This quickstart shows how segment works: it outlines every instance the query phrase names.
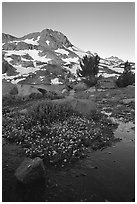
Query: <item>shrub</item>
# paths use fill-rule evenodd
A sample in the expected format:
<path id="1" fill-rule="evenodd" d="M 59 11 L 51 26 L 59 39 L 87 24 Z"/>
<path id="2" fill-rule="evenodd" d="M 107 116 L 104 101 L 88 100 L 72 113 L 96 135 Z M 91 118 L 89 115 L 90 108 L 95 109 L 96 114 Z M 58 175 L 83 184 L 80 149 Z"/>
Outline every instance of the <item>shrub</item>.
<path id="1" fill-rule="evenodd" d="M 42 98 L 42 94 L 38 93 L 32 93 L 29 95 L 29 99 L 41 99 Z"/>
<path id="2" fill-rule="evenodd" d="M 50 91 L 44 94 L 44 98 L 51 99 L 49 100 L 61 99 L 65 97 L 62 95 L 60 95 L 54 92 Z"/>
<path id="3" fill-rule="evenodd" d="M 83 82 L 89 87 L 91 87 L 97 84 L 97 77 L 91 77 L 88 79 L 83 79 Z"/>
<path id="4" fill-rule="evenodd" d="M 119 87 L 125 87 L 129 85 L 133 85 L 131 84 L 135 83 L 135 74 L 131 71 L 131 67 L 129 62 L 128 64 L 128 60 L 125 64 L 124 71 L 123 72 L 116 81 L 116 85 Z"/>
<path id="5" fill-rule="evenodd" d="M 16 87 L 12 87 L 14 88 L 10 90 L 9 94 L 13 95 L 17 95 L 18 93 L 18 88 Z"/>
<path id="6" fill-rule="evenodd" d="M 44 123 L 49 124 L 54 121 L 58 121 L 63 120 L 72 115 L 74 115 L 77 113 L 75 112 L 70 107 L 65 104 L 66 105 L 58 104 L 54 104 L 49 101 L 42 101 L 40 102 L 39 102 L 32 107 L 29 111 L 29 115 L 31 115 L 33 119 L 40 120 L 42 124 Z"/>
<path id="7" fill-rule="evenodd" d="M 113 135 L 112 126 L 110 122 L 106 117 L 100 114 L 96 115 L 91 115 L 92 118 L 87 118 L 82 116 L 74 115 L 70 108 L 66 106 L 54 106 L 50 103 L 41 102 L 37 104 L 35 108 L 33 106 L 33 115 L 21 115 L 12 109 L 6 108 L 3 111 L 3 118 L 6 119 L 3 124 L 2 132 L 2 136 L 9 141 L 21 145 L 24 150 L 25 154 L 29 157 L 33 158 L 37 157 L 41 157 L 48 167 L 48 164 L 53 165 L 58 165 L 63 167 L 66 163 L 74 162 L 77 159 L 85 157 L 88 151 L 89 146 L 93 149 L 103 148 L 112 144 L 112 142 L 116 141 Z M 43 123 L 38 119 L 43 117 L 43 120 L 51 119 L 51 122 L 49 124 Z M 57 113 L 59 120 L 55 119 Z M 54 121 L 48 116 L 53 116 Z M 37 117 L 37 113 L 39 113 L 39 118 Z M 63 120 L 64 115 L 66 118 Z M 52 109 L 56 107 L 55 110 Z"/>
<path id="8" fill-rule="evenodd" d="M 19 104 L 22 103 L 22 99 L 20 97 L 16 97 L 15 95 L 6 94 L 8 95 L 3 96 L 2 99 L 2 104 L 3 108 L 5 106 L 11 105 L 9 106 L 15 106 L 15 104 Z"/>
<path id="9" fill-rule="evenodd" d="M 97 55 L 92 57 L 84 56 L 84 57 L 80 63 L 81 69 L 78 70 L 77 73 L 80 78 L 81 76 L 84 82 L 85 83 L 89 86 L 92 86 L 96 84 L 97 82 L 97 75 L 99 71 L 99 65 L 100 57 Z"/>

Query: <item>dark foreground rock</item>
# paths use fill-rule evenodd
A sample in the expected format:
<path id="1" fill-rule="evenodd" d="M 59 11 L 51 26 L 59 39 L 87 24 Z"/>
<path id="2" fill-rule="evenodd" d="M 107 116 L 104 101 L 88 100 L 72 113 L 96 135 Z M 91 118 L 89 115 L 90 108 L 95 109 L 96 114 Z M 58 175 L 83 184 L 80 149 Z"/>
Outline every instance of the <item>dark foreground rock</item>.
<path id="1" fill-rule="evenodd" d="M 26 158 L 17 169 L 15 173 L 15 175 L 18 181 L 24 184 L 29 184 L 35 181 L 39 181 L 38 180 L 45 177 L 46 173 L 44 165 L 42 159 L 41 159 L 38 157 L 37 157 L 34 159 Z"/>

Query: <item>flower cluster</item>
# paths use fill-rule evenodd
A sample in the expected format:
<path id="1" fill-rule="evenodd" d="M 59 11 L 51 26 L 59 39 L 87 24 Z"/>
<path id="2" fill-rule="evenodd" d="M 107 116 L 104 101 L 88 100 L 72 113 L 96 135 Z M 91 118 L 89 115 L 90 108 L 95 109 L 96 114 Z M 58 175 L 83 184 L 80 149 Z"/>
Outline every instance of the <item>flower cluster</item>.
<path id="1" fill-rule="evenodd" d="M 37 156 L 41 157 L 47 164 L 52 164 L 56 165 L 59 164 L 63 165 L 67 163 L 83 157 L 86 155 L 88 147 L 92 147 L 94 149 L 101 148 L 105 146 L 110 144 L 113 139 L 113 133 L 108 121 L 103 118 L 96 117 L 88 119 L 75 113 L 70 111 L 66 108 L 55 108 L 54 112 L 52 111 L 53 107 L 49 105 L 45 106 L 40 105 L 36 107 L 32 114 L 26 115 L 21 115 L 13 111 L 3 111 L 3 137 L 22 146 L 27 156 L 33 158 Z M 57 115 L 58 116 L 54 117 L 55 115 L 55 110 Z"/>

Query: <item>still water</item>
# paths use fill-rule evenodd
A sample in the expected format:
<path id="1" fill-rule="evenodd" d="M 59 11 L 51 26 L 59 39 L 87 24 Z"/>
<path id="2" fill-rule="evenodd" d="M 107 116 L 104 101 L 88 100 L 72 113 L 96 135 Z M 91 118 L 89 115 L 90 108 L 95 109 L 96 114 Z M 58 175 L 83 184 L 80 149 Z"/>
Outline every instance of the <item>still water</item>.
<path id="1" fill-rule="evenodd" d="M 63 171 L 58 174 L 57 182 L 60 186 L 61 182 L 65 190 L 67 187 L 66 193 L 66 198 L 59 198 L 63 201 L 107 201 L 113 201 L 117 202 L 124 201 L 122 202 L 130 201 L 134 201 L 135 179 L 135 139 L 134 141 L 135 133 L 134 129 L 134 124 L 130 122 L 126 123 L 120 122 L 120 123 L 117 129 L 114 133 L 116 137 L 120 137 L 122 140 L 111 147 L 105 149 L 101 151 L 89 152 L 87 159 L 83 160 L 66 172 Z M 67 181 L 69 187 L 66 186 Z"/>

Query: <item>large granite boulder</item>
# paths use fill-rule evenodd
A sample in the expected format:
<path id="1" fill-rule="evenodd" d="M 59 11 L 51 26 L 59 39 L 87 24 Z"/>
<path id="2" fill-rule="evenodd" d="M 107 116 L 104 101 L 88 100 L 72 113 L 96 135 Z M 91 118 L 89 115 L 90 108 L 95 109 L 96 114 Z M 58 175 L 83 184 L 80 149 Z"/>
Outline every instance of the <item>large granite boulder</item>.
<path id="1" fill-rule="evenodd" d="M 37 157 L 34 159 L 26 158 L 17 169 L 15 173 L 15 177 L 16 177 L 18 181 L 24 184 L 29 184 L 33 182 L 37 181 L 43 178 L 45 178 L 46 174 L 45 168 L 43 162 L 41 158 Z"/>
<path id="2" fill-rule="evenodd" d="M 17 84 L 18 92 L 18 96 L 23 97 L 30 96 L 30 95 L 35 93 L 36 94 L 42 95 L 42 93 L 37 89 L 38 88 L 32 85 L 26 84 Z"/>
<path id="3" fill-rule="evenodd" d="M 11 83 L 12 82 L 7 82 L 6 80 L 2 80 L 2 96 L 10 95 L 9 96 L 11 95 L 9 94 L 16 95 L 18 92 L 16 85 Z"/>

